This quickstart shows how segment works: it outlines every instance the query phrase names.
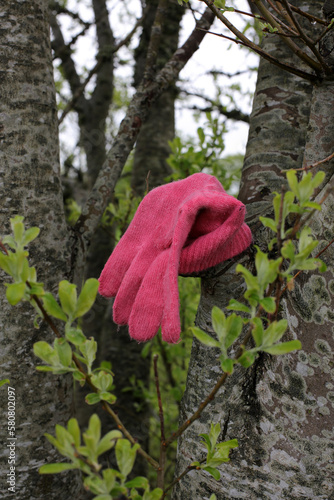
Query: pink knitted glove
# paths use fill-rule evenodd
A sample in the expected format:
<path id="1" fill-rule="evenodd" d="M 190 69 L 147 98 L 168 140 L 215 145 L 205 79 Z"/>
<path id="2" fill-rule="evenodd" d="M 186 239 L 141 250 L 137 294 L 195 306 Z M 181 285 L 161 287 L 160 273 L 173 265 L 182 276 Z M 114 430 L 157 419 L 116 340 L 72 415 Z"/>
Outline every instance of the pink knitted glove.
<path id="1" fill-rule="evenodd" d="M 209 268 L 242 252 L 250 245 L 252 238 L 250 230 L 244 222 L 245 208 L 242 203 L 226 193 L 217 179 L 207 174 L 199 173 L 182 180 L 153 189 L 142 201 L 128 229 L 109 258 L 101 274 L 99 292 L 106 297 L 115 297 L 113 309 L 114 321 L 119 324 L 128 324 L 130 336 L 139 341 L 149 340 L 155 335 L 161 324 L 163 340 L 172 343 L 178 342 L 180 336 L 179 299 L 177 278 L 179 274 L 190 274 Z"/>

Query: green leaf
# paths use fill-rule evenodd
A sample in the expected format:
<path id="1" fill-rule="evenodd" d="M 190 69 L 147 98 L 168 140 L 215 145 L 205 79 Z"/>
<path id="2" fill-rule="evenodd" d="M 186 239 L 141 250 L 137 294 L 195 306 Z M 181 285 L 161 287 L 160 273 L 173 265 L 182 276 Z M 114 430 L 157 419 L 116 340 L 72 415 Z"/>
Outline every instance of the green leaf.
<path id="1" fill-rule="evenodd" d="M 93 405 L 99 403 L 101 399 L 100 398 L 99 394 L 95 393 L 88 393 L 85 398 L 85 402 L 90 405 Z"/>
<path id="2" fill-rule="evenodd" d="M 47 313 L 52 316 L 56 318 L 66 322 L 67 321 L 67 317 L 54 297 L 51 293 L 48 292 L 44 294 L 43 299 L 43 305 Z"/>
<path id="3" fill-rule="evenodd" d="M 324 181 L 325 177 L 325 172 L 323 171 L 318 171 L 314 177 L 313 177 L 312 181 L 312 185 L 313 189 L 315 189 Z"/>
<path id="4" fill-rule="evenodd" d="M 264 330 L 262 320 L 256 317 L 252 319 L 253 326 L 252 333 L 253 338 L 257 347 L 262 345 L 264 336 Z"/>
<path id="5" fill-rule="evenodd" d="M 74 319 L 76 309 L 77 301 L 77 296 L 76 285 L 70 283 L 66 280 L 64 280 L 59 283 L 59 296 L 62 308 L 65 313 L 72 319 Z"/>
<path id="6" fill-rule="evenodd" d="M 24 225 L 22 221 L 24 220 L 23 216 L 21 221 L 19 221 L 17 217 L 17 220 L 11 219 L 12 223 L 12 229 L 14 234 L 14 238 L 17 243 L 17 244 L 22 245 L 23 238 L 24 232 Z"/>
<path id="7" fill-rule="evenodd" d="M 262 350 L 272 355 L 279 355 L 288 353 L 292 351 L 301 349 L 301 342 L 298 340 L 292 340 L 294 341 L 290 341 L 278 344 L 268 347 L 267 347 Z"/>
<path id="8" fill-rule="evenodd" d="M 203 144 L 205 141 L 205 135 L 202 127 L 199 127 L 197 130 L 197 134 L 201 144 Z"/>
<path id="9" fill-rule="evenodd" d="M 57 354 L 60 362 L 62 366 L 69 367 L 72 361 L 72 350 L 70 346 L 66 340 L 62 338 L 59 339 L 57 338 L 54 343 L 54 347 Z"/>
<path id="10" fill-rule="evenodd" d="M 210 347 L 220 347 L 220 343 L 204 332 L 200 329 L 196 327 L 191 327 L 190 329 L 196 338 L 202 343 Z"/>
<path id="11" fill-rule="evenodd" d="M 126 478 L 132 469 L 136 458 L 136 453 L 140 446 L 139 444 L 135 444 L 132 448 L 130 442 L 126 439 L 119 439 L 116 444 L 115 450 L 117 463 L 120 471 L 123 476 Z"/>
<path id="12" fill-rule="evenodd" d="M 147 489 L 148 485 L 149 487 L 148 478 L 139 476 L 124 484 L 128 488 L 134 488 Z"/>
<path id="13" fill-rule="evenodd" d="M 45 464 L 39 468 L 39 473 L 42 474 L 54 474 L 73 469 L 78 469 L 79 465 L 75 464 L 63 463 L 53 463 L 49 464 Z"/>
<path id="14" fill-rule="evenodd" d="M 203 441 L 201 441 L 205 446 L 207 448 L 208 452 L 211 452 L 212 450 L 211 442 L 210 438 L 208 434 L 203 433 L 198 435 L 203 438 Z"/>
<path id="15" fill-rule="evenodd" d="M 259 219 L 263 225 L 264 226 L 269 228 L 275 233 L 277 233 L 277 226 L 274 220 L 266 217 L 259 217 Z"/>
<path id="16" fill-rule="evenodd" d="M 66 327 L 65 330 L 65 335 L 67 340 L 73 344 L 77 346 L 80 345 L 86 341 L 87 339 L 80 328 Z"/>
<path id="17" fill-rule="evenodd" d="M 298 199 L 300 195 L 299 194 L 298 181 L 296 173 L 296 171 L 292 169 L 287 172 L 286 175 L 288 182 L 289 186 L 291 190 Z"/>
<path id="18" fill-rule="evenodd" d="M 212 422 L 210 426 L 210 431 L 209 435 L 211 444 L 211 449 L 215 449 L 214 448 L 217 442 L 219 436 L 221 432 L 221 427 L 219 423 L 213 424 Z"/>
<path id="19" fill-rule="evenodd" d="M 78 448 L 80 446 L 81 442 L 81 437 L 79 425 L 77 419 L 73 418 L 72 418 L 68 421 L 67 428 L 68 432 L 72 435 L 76 448 Z"/>
<path id="20" fill-rule="evenodd" d="M 272 297 L 265 297 L 259 301 L 259 303 L 263 308 L 266 312 L 273 314 L 276 310 L 276 302 L 274 298 Z"/>
<path id="21" fill-rule="evenodd" d="M 233 373 L 233 367 L 235 362 L 233 359 L 227 358 L 228 359 L 223 359 L 221 362 L 221 366 L 222 370 L 226 373 L 231 374 Z"/>
<path id="22" fill-rule="evenodd" d="M 272 322 L 265 331 L 264 334 L 264 340 L 263 344 L 266 346 L 270 346 L 274 344 L 276 342 L 281 339 L 281 338 L 284 334 L 287 328 L 288 324 L 287 320 L 285 319 L 281 319 L 283 320 Z"/>
<path id="23" fill-rule="evenodd" d="M 242 273 L 246 283 L 248 289 L 251 290 L 259 290 L 259 285 L 258 281 L 256 277 L 252 275 L 252 273 L 239 263 L 236 267 L 236 272 L 238 273 Z"/>
<path id="24" fill-rule="evenodd" d="M 13 276 L 13 271 L 11 263 L 10 257 L 0 252 L 0 268 L 2 268 L 8 275 Z"/>
<path id="25" fill-rule="evenodd" d="M 212 323 L 214 331 L 216 332 L 220 342 L 223 342 L 225 338 L 226 332 L 225 324 L 226 322 L 226 317 L 222 310 L 215 306 L 214 306 L 211 313 L 212 319 Z"/>
<path id="26" fill-rule="evenodd" d="M 215 494 L 213 494 L 211 495 L 209 500 L 217 500 L 217 498 Z"/>
<path id="27" fill-rule="evenodd" d="M 113 430 L 104 435 L 103 438 L 99 441 L 97 449 L 97 455 L 100 455 L 113 448 L 116 443 L 117 440 L 122 438 L 122 433 L 117 430 Z"/>
<path id="28" fill-rule="evenodd" d="M 279 267 L 282 259 L 280 258 L 276 260 L 269 260 L 267 254 L 261 251 L 259 247 L 256 246 L 257 251 L 255 259 L 255 264 L 257 271 L 257 277 L 258 281 L 261 291 L 264 291 L 268 284 L 272 283 L 277 277 Z"/>
<path id="29" fill-rule="evenodd" d="M 290 240 L 286 240 L 288 241 L 285 241 L 281 249 L 281 253 L 283 256 L 285 258 L 291 261 L 291 263 L 294 263 L 295 257 L 295 247 L 292 241 Z"/>
<path id="30" fill-rule="evenodd" d="M 230 299 L 229 304 L 226 309 L 239 311 L 241 312 L 245 312 L 249 314 L 251 313 L 251 311 L 249 307 L 234 299 Z"/>
<path id="31" fill-rule="evenodd" d="M 37 227 L 31 227 L 24 232 L 23 240 L 22 241 L 22 245 L 25 246 L 27 245 L 35 239 L 37 238 L 40 232 L 40 229 Z"/>
<path id="32" fill-rule="evenodd" d="M 310 202 L 306 202 L 302 205 L 307 208 L 311 208 L 316 210 L 320 210 L 322 209 L 321 205 L 317 204 L 319 203 L 308 201 Z"/>
<path id="33" fill-rule="evenodd" d="M 46 362 L 52 364 L 57 358 L 56 354 L 54 350 L 47 342 L 43 341 L 39 341 L 33 345 L 34 354 L 41 359 Z"/>
<path id="34" fill-rule="evenodd" d="M 117 471 L 113 469 L 107 468 L 109 469 L 104 469 L 102 472 L 103 478 L 105 482 L 107 489 L 110 493 L 113 488 L 114 488 L 116 480 L 117 479 L 115 478 L 120 476 L 120 473 Z"/>
<path id="35" fill-rule="evenodd" d="M 4 379 L 0 380 L 0 387 L 6 384 L 9 384 L 10 382 L 10 380 L 8 379 Z"/>
<path id="36" fill-rule="evenodd" d="M 214 3 L 215 6 L 221 9 L 225 10 L 225 1 L 227 0 L 215 0 Z"/>
<path id="37" fill-rule="evenodd" d="M 227 318 L 226 323 L 226 330 L 227 332 L 225 340 L 225 346 L 227 350 L 239 336 L 242 330 L 243 326 L 243 321 L 241 317 L 236 315 L 237 314 L 233 313 Z"/>
<path id="38" fill-rule="evenodd" d="M 164 491 L 160 488 L 155 488 L 152 492 L 146 491 L 144 493 L 143 500 L 160 500 L 162 496 L 163 492 Z"/>
<path id="39" fill-rule="evenodd" d="M 90 373 L 92 364 L 96 357 L 97 345 L 96 341 L 92 338 L 91 338 L 86 340 L 86 341 L 79 345 L 79 349 L 83 355 L 88 368 L 88 372 Z"/>
<path id="40" fill-rule="evenodd" d="M 117 398 L 115 395 L 110 393 L 111 392 L 101 391 L 103 392 L 99 392 L 99 396 L 101 400 L 105 401 L 110 404 L 114 404 L 116 402 Z"/>
<path id="41" fill-rule="evenodd" d="M 11 235 L 8 235 L 4 237 L 3 236 L 2 243 L 8 245 L 11 249 L 16 250 L 17 245 L 14 239 Z"/>
<path id="42" fill-rule="evenodd" d="M 26 288 L 26 284 L 24 283 L 15 283 L 7 286 L 6 292 L 6 296 L 9 303 L 14 306 L 23 299 Z"/>
<path id="43" fill-rule="evenodd" d="M 103 391 L 107 391 L 112 388 L 113 380 L 113 376 L 108 373 L 103 371 L 99 371 L 99 373 L 97 374 L 92 375 L 91 380 L 95 387 L 100 390 Z"/>
<path id="44" fill-rule="evenodd" d="M 208 472 L 218 481 L 220 478 L 220 472 L 216 469 L 212 467 L 208 466 L 204 467 L 203 466 L 203 471 L 204 470 Z"/>
<path id="45" fill-rule="evenodd" d="M 253 364 L 255 360 L 256 356 L 256 354 L 250 351 L 245 351 L 236 361 L 244 367 L 247 368 Z"/>
<path id="46" fill-rule="evenodd" d="M 99 442 L 101 435 L 101 423 L 100 419 L 97 414 L 93 414 L 90 418 L 89 421 L 88 428 L 84 434 L 83 433 L 83 438 L 86 445 L 88 449 L 95 451 L 97 448 L 97 443 Z"/>
<path id="47" fill-rule="evenodd" d="M 75 380 L 79 382 L 82 387 L 85 384 L 86 378 L 84 374 L 78 370 L 75 370 L 72 374 Z"/>
<path id="48" fill-rule="evenodd" d="M 91 308 L 95 301 L 99 285 L 98 279 L 90 278 L 85 283 L 82 289 L 77 302 L 74 319 L 82 316 L 88 312 Z"/>

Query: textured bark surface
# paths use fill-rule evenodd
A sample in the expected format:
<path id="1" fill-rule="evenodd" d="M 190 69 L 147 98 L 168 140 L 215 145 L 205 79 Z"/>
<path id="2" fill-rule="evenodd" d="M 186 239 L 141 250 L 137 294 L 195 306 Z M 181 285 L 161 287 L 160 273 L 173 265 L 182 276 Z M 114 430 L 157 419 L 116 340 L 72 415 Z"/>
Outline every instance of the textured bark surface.
<path id="1" fill-rule="evenodd" d="M 284 313 L 290 323 L 286 339 L 300 338 L 303 347 L 301 351 L 276 358 L 263 354 L 249 370 L 237 369 L 209 407 L 179 441 L 177 474 L 181 473 L 193 460 L 200 460 L 204 455 L 204 448 L 199 441 L 198 434 L 207 431 L 210 422 L 220 422 L 225 434 L 222 440 L 237 438 L 240 446 L 231 455 L 231 461 L 220 468 L 221 478 L 218 483 L 206 473 L 191 472 L 175 487 L 173 499 L 208 499 L 213 492 L 219 500 L 232 498 L 267 499 L 275 500 L 300 498 L 315 499 L 332 499 L 334 494 L 333 465 L 333 397 L 334 382 L 333 359 L 334 346 L 333 325 L 333 275 L 334 255 L 332 247 L 322 255 L 328 266 L 327 273 L 305 272 L 296 281 L 295 289 L 283 299 Z M 324 158 L 333 152 L 333 81 L 328 81 L 314 87 L 261 61 L 243 173 L 240 197 L 247 204 L 248 220 L 254 230 L 254 242 L 264 249 L 270 236 L 266 229 L 259 229 L 255 222 L 256 218 L 270 210 L 270 191 L 280 191 L 283 179 L 280 169 L 295 168 Z M 183 400 L 182 421 L 187 419 L 213 386 L 220 373 L 216 352 L 194 341 L 186 392 Z M 211 333 L 210 311 L 213 305 L 224 308 L 232 296 L 239 300 L 243 290 L 243 285 L 233 266 L 223 275 L 224 265 L 211 271 L 202 282 L 202 295 L 196 323 L 203 329 Z M 334 231 L 334 199 L 330 194 L 323 207 L 323 211 L 312 219 L 312 227 L 323 248 L 332 238 Z M 276 39 L 269 37 L 265 41 L 265 47 L 289 62 L 290 57 Z M 325 167 L 327 186 L 334 173 L 333 162 Z M 323 2 L 312 2 L 312 7 L 319 16 Z M 239 261 L 252 269 L 252 263 L 245 255 Z M 309 2 L 293 2 L 307 11 L 310 6 Z M 318 199 L 322 198 L 323 192 L 319 192 Z"/>
<path id="2" fill-rule="evenodd" d="M 44 282 L 47 289 L 54 291 L 59 280 L 63 278 L 69 270 L 69 254 L 68 235 L 65 224 L 59 170 L 57 120 L 49 32 L 47 5 L 45 0 L 29 0 L 25 1 L 3 0 L 0 6 L 1 31 L 0 54 L 0 83 L 1 91 L 0 114 L 0 195 L 2 201 L 0 211 L 1 234 L 9 233 L 9 218 L 17 214 L 24 215 L 28 226 L 40 226 L 41 236 L 31 246 L 31 264 L 37 267 L 39 281 Z M 35 368 L 37 361 L 32 352 L 33 343 L 43 339 L 52 341 L 52 336 L 43 326 L 39 331 L 33 328 L 34 313 L 28 305 L 9 306 L 4 296 L 4 287 L 1 287 L 0 330 L 0 378 L 10 378 L 10 385 L 16 389 L 16 493 L 12 496 L 18 499 L 41 499 L 79 498 L 76 475 L 71 475 L 71 482 L 66 475 L 40 476 L 37 468 L 49 461 L 57 461 L 59 456 L 43 436 L 44 432 L 54 433 L 55 422 L 63 424 L 71 417 L 72 403 L 72 382 L 68 378 L 38 373 Z M 1 447 L 1 477 L 0 498 L 10 498 L 6 480 L 9 471 L 7 441 L 7 386 L 0 389 L 1 407 L 0 439 Z M 1 273 L 1 282 L 8 279 Z"/>

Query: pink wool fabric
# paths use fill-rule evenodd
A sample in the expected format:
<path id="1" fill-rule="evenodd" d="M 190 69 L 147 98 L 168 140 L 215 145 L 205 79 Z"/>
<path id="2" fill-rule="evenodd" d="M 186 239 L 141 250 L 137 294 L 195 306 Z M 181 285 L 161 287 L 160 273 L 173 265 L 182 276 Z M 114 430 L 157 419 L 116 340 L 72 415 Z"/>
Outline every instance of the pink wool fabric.
<path id="1" fill-rule="evenodd" d="M 197 173 L 183 180 L 170 183 L 154 189 L 143 199 L 130 225 L 108 260 L 99 279 L 99 293 L 106 297 L 115 297 L 113 308 L 113 320 L 120 325 L 129 325 L 130 336 L 140 342 L 152 339 L 161 325 L 162 339 L 170 343 L 179 342 L 181 332 L 179 310 L 178 275 L 195 273 L 207 269 L 235 256 L 245 250 L 253 242 L 250 228 L 244 223 L 245 207 L 242 202 L 227 194 L 218 180 L 213 176 L 203 173 Z"/>

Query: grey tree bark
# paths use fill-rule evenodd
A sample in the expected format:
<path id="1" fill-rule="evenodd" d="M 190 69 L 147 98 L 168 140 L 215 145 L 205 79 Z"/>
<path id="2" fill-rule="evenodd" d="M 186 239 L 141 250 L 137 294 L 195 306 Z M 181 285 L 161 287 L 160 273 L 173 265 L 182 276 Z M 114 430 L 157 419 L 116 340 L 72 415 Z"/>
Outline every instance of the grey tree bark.
<path id="1" fill-rule="evenodd" d="M 0 225 L 2 234 L 10 233 L 9 218 L 17 214 L 24 215 L 27 226 L 40 226 L 41 232 L 36 244 L 31 245 L 31 262 L 37 269 L 39 281 L 44 282 L 47 289 L 56 292 L 58 281 L 68 275 L 70 260 L 69 235 L 66 229 L 59 170 L 57 116 L 52 67 L 47 3 L 43 0 L 2 0 L 0 8 L 1 30 L 0 59 L 1 63 L 0 81 L 1 89 L 0 116 L 0 178 L 0 193 L 2 201 L 0 212 Z M 42 374 L 36 371 L 32 347 L 34 342 L 41 340 L 52 341 L 52 337 L 43 325 L 39 331 L 33 328 L 34 314 L 29 306 L 19 305 L 14 308 L 8 304 L 4 296 L 4 286 L 1 286 L 0 331 L 1 356 L 0 363 L 1 378 L 9 378 L 16 395 L 16 408 L 15 495 L 8 491 L 7 475 L 9 471 L 7 440 L 9 436 L 7 425 L 7 385 L 0 389 L 1 407 L 0 441 L 1 445 L 1 477 L 0 498 L 41 499 L 79 498 L 78 478 L 74 475 L 69 483 L 68 476 L 40 476 L 37 468 L 49 461 L 57 461 L 58 455 L 43 436 L 44 431 L 53 433 L 55 423 L 64 424 L 72 415 L 72 380 L 66 377 Z M 2 283 L 6 278 L 1 274 Z"/>
<path id="2" fill-rule="evenodd" d="M 175 113 L 174 106 L 176 95 L 175 85 L 171 85 L 151 107 L 148 117 L 141 129 L 136 144 L 132 177 L 132 185 L 138 195 L 144 195 L 148 185 L 150 189 L 162 184 L 165 178 L 173 172 L 166 161 L 170 153 L 169 141 L 173 140 L 175 133 Z M 154 67 L 148 69 L 155 73 L 161 69 L 171 57 L 178 47 L 179 26 L 185 9 L 175 2 L 168 2 L 164 14 L 164 22 L 161 28 L 160 41 Z M 136 63 L 134 83 L 137 88 L 142 81 L 148 61 L 147 57 L 152 27 L 158 4 L 158 0 L 150 0 L 147 4 L 147 9 L 140 42 L 135 55 Z"/>
<path id="3" fill-rule="evenodd" d="M 214 492 L 219 500 L 232 498 L 267 499 L 273 500 L 301 498 L 316 499 L 330 499 L 334 497 L 333 460 L 334 373 L 333 368 L 334 341 L 333 330 L 334 283 L 333 278 L 334 252 L 331 246 L 322 256 L 328 266 L 327 273 L 304 272 L 296 282 L 294 290 L 285 296 L 283 302 L 284 314 L 290 324 L 287 339 L 300 338 L 303 347 L 301 351 L 276 358 L 263 354 L 249 370 L 237 369 L 199 419 L 179 440 L 178 451 L 177 476 L 193 461 L 201 459 L 205 452 L 197 434 L 207 431 L 210 422 L 220 422 L 224 430 L 222 440 L 237 438 L 240 446 L 231 454 L 231 462 L 220 467 L 221 477 L 219 483 L 206 473 L 190 472 L 174 489 L 173 499 L 207 499 Z M 325 158 L 333 151 L 334 114 L 333 109 L 334 88 L 332 77 L 314 86 L 309 83 L 275 68 L 262 60 L 260 66 L 241 185 L 240 198 L 247 206 L 249 225 L 253 228 L 254 242 L 264 250 L 271 235 L 255 223 L 259 215 L 265 215 L 270 209 L 270 191 L 281 190 L 284 179 L 280 170 L 300 167 Z M 239 299 L 243 292 L 243 284 L 234 267 L 222 264 L 209 272 L 202 281 L 202 295 L 196 322 L 204 330 L 212 333 L 210 314 L 214 304 L 224 309 L 232 296 Z M 186 420 L 205 397 L 216 381 L 220 371 L 215 352 L 194 340 L 186 391 L 182 406 L 182 421 Z M 324 203 L 322 212 L 312 219 L 312 230 L 323 246 L 334 237 L 334 201 L 332 193 Z M 286 51 L 285 47 L 274 35 L 265 38 L 265 48 L 281 60 L 299 65 L 298 61 Z M 293 2 L 297 6 L 320 16 L 323 1 L 308 2 L 300 0 Z M 316 198 L 320 199 L 333 178 L 334 161 L 326 165 L 326 182 Z M 238 260 L 252 269 L 252 257 L 246 254 Z"/>

